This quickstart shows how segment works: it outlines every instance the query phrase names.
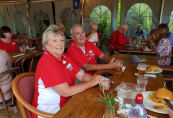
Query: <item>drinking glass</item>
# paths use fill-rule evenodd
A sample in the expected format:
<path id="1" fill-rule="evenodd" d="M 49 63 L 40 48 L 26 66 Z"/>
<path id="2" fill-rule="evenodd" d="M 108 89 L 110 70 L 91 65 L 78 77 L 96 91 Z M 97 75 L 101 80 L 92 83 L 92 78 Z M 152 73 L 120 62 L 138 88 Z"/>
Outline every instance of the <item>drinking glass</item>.
<path id="1" fill-rule="evenodd" d="M 138 77 L 137 78 L 137 90 L 140 94 L 141 93 L 146 90 L 146 86 L 148 82 L 148 78 L 143 76 L 144 77 L 140 76 Z"/>
<path id="2" fill-rule="evenodd" d="M 116 69 L 117 73 L 117 74 L 121 74 L 122 73 L 123 61 L 121 60 L 119 60 L 119 63 Z"/>
<path id="3" fill-rule="evenodd" d="M 139 63 L 137 67 L 138 73 L 139 74 L 144 75 L 147 67 L 148 66 L 144 63 Z"/>
<path id="4" fill-rule="evenodd" d="M 104 89 L 105 92 L 108 92 L 111 85 L 110 82 L 111 81 L 107 78 L 102 79 L 99 83 L 99 88 L 101 95 Z"/>

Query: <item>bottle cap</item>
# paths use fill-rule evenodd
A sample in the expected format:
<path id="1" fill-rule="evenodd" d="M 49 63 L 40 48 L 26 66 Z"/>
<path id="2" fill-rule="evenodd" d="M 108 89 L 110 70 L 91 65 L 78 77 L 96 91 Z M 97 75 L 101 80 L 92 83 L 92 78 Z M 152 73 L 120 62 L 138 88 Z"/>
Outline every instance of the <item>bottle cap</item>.
<path id="1" fill-rule="evenodd" d="M 135 103 L 143 104 L 143 95 L 141 94 L 137 94 L 136 97 L 135 101 L 137 102 Z"/>

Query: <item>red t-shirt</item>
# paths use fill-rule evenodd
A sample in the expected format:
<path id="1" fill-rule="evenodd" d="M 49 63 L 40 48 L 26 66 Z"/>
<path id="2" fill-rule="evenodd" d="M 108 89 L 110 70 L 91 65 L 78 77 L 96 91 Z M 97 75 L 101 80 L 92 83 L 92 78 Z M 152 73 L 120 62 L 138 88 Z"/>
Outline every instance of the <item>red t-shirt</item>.
<path id="1" fill-rule="evenodd" d="M 12 42 L 6 43 L 1 40 L 0 41 L 0 49 L 2 49 L 6 51 L 8 53 L 16 52 L 20 50 L 19 49 L 16 43 L 12 38 L 11 41 Z"/>
<path id="2" fill-rule="evenodd" d="M 71 59 L 72 59 L 74 63 L 80 67 L 81 67 L 85 64 L 87 63 L 92 64 L 96 64 L 97 62 L 96 58 L 103 54 L 103 52 L 98 49 L 94 44 L 86 40 L 85 43 L 85 54 L 82 50 L 78 45 L 73 42 L 72 42 L 67 51 L 67 53 Z M 92 74 L 94 73 L 92 72 L 88 72 Z"/>
<path id="3" fill-rule="evenodd" d="M 46 51 L 45 52 L 42 57 L 41 57 L 37 66 L 35 77 L 35 92 L 33 100 L 33 106 L 34 106 L 40 110 L 46 112 L 50 113 L 54 113 L 58 112 L 61 107 L 71 98 L 69 97 L 65 97 L 61 96 L 57 93 L 55 91 L 52 87 L 63 83 L 67 83 L 71 86 L 72 85 L 74 85 L 74 80 L 75 82 L 76 75 L 80 70 L 80 68 L 73 63 L 66 54 L 62 55 L 61 60 L 62 61 L 60 61 L 51 54 L 50 52 Z M 33 118 L 37 118 L 37 115 L 33 114 Z"/>
<path id="4" fill-rule="evenodd" d="M 111 48 L 114 49 L 126 49 L 129 48 L 123 45 L 129 42 L 129 38 L 126 38 L 125 35 L 118 30 L 117 30 L 114 32 L 113 33 L 110 40 Z"/>

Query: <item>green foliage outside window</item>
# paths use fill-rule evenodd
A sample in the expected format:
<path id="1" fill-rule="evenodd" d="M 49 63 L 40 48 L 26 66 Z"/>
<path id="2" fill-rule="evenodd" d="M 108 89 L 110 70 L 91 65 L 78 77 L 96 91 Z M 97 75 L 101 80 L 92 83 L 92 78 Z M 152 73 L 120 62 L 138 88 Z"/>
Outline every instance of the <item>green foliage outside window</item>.
<path id="1" fill-rule="evenodd" d="M 152 23 L 152 11 L 151 9 L 147 4 L 143 3 L 138 3 L 134 5 L 128 10 L 126 21 L 129 25 L 128 35 L 132 37 L 133 37 L 134 33 L 136 30 L 136 25 L 141 24 L 142 24 L 143 28 L 146 32 L 147 36 L 148 35 L 151 29 Z"/>
<path id="2" fill-rule="evenodd" d="M 169 27 L 169 31 L 173 32 L 173 13 L 172 11 L 170 18 Z"/>
<path id="3" fill-rule="evenodd" d="M 98 32 L 102 34 L 103 38 L 109 39 L 110 37 L 111 20 L 111 12 L 106 6 L 100 5 L 96 7 L 95 7 L 92 12 L 90 16 L 90 22 L 93 23 L 91 22 L 95 22 L 97 23 L 99 27 Z"/>

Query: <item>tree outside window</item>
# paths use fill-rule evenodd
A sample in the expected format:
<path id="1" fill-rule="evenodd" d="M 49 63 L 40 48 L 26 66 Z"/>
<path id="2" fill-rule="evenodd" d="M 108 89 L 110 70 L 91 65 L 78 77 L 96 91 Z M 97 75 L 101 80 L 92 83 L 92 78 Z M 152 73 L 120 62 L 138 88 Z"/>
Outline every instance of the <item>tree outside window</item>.
<path id="1" fill-rule="evenodd" d="M 171 12 L 169 25 L 169 31 L 172 32 L 173 32 L 173 12 Z"/>
<path id="2" fill-rule="evenodd" d="M 134 5 L 128 10 L 126 21 L 128 25 L 129 23 L 129 27 L 128 34 L 130 37 L 133 37 L 135 30 L 136 32 L 136 27 L 138 24 L 142 24 L 144 30 L 145 30 L 147 35 L 148 35 L 151 29 L 152 25 L 152 11 L 150 7 L 148 5 L 144 3 L 138 3 Z"/>
<path id="3" fill-rule="evenodd" d="M 99 27 L 98 31 L 103 37 L 104 38 L 109 39 L 110 37 L 111 20 L 111 12 L 107 7 L 103 5 L 98 5 L 100 6 L 95 7 L 92 11 L 90 15 L 90 23 L 96 22 L 97 23 Z"/>

